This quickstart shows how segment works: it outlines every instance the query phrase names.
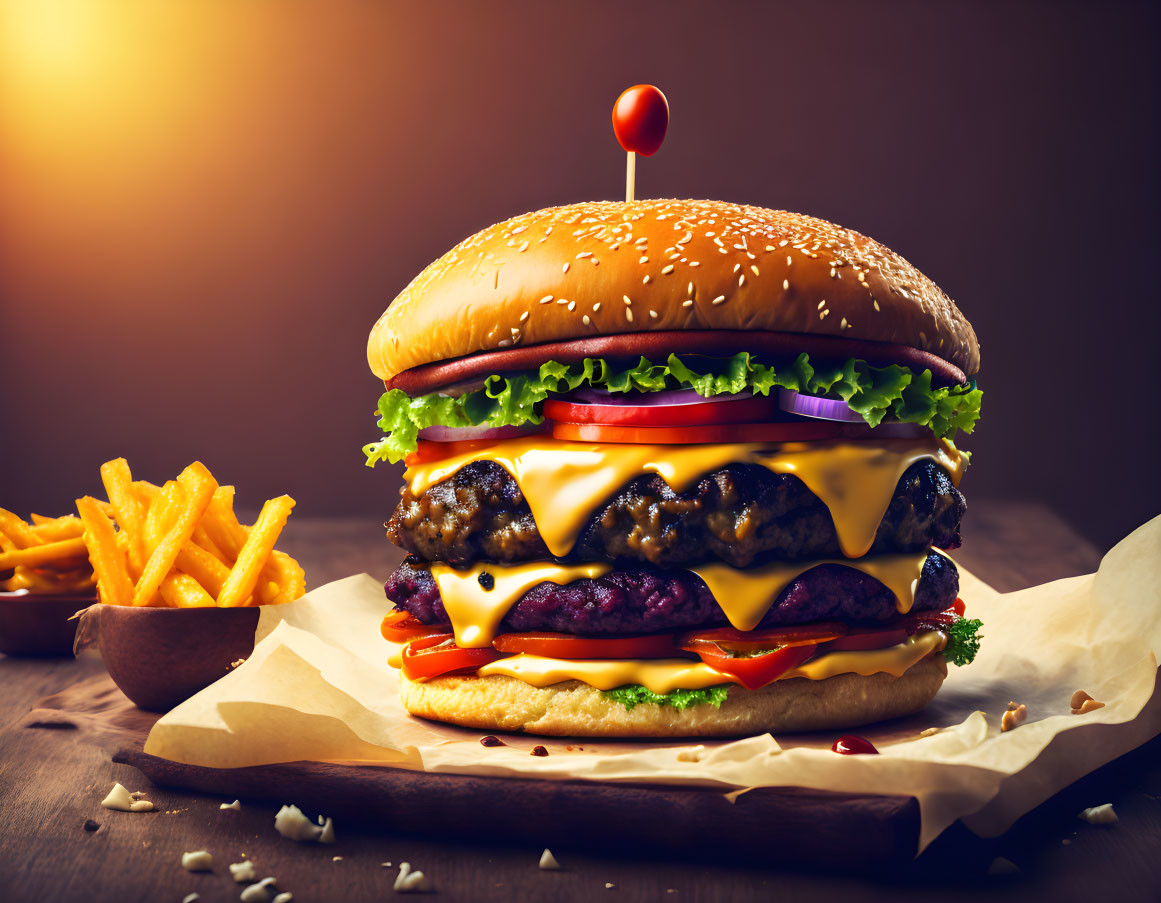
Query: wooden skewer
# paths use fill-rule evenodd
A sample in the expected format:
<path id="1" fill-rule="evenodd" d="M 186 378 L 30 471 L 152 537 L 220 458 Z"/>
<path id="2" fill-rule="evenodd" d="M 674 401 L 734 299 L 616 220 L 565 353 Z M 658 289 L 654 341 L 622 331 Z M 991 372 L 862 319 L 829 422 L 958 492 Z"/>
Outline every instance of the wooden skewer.
<path id="1" fill-rule="evenodd" d="M 634 201 L 635 197 L 635 163 L 636 153 L 628 150 L 627 155 L 626 182 L 626 203 Z"/>

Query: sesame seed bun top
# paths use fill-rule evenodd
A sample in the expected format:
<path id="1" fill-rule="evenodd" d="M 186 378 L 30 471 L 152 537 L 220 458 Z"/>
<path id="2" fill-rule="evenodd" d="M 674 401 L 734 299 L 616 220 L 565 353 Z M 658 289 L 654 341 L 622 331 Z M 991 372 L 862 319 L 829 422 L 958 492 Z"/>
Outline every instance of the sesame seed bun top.
<path id="1" fill-rule="evenodd" d="M 613 335 L 680 330 L 736 330 L 805 334 L 905 346 L 937 356 L 971 376 L 979 369 L 979 347 L 974 331 L 950 298 L 906 260 L 869 238 L 826 221 L 798 214 L 714 201 L 648 200 L 584 203 L 531 212 L 495 225 L 466 239 L 420 273 L 393 302 L 371 330 L 367 358 L 375 375 L 388 381 L 409 369 L 485 351 Z"/>

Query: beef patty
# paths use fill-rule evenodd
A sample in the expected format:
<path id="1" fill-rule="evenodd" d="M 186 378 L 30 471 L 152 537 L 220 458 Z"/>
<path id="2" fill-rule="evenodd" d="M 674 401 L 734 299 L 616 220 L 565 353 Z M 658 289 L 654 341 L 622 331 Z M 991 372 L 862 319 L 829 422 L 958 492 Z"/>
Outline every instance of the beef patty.
<path id="1" fill-rule="evenodd" d="M 646 634 L 729 624 L 706 584 L 689 570 L 662 571 L 647 567 L 613 571 L 597 579 L 583 578 L 562 586 L 546 582 L 531 588 L 515 603 L 501 623 L 501 632 L 521 633 L 538 630 L 588 635 Z M 802 574 L 781 592 L 759 626 L 780 626 L 826 620 L 866 624 L 882 623 L 897 615 L 894 594 L 876 579 L 843 565 L 822 564 Z M 427 565 L 410 557 L 395 570 L 385 583 L 386 596 L 399 608 L 409 612 L 426 624 L 450 625 L 435 579 Z M 958 593 L 958 573 L 951 559 L 933 552 L 925 559 L 911 611 L 943 610 L 953 603 Z"/>
<path id="2" fill-rule="evenodd" d="M 734 464 L 708 474 L 686 492 L 676 493 L 659 475 L 641 475 L 596 507 L 567 558 L 582 561 L 616 560 L 645 562 L 660 567 L 680 567 L 716 559 L 741 568 L 770 559 L 799 560 L 842 556 L 830 511 L 796 475 L 773 473 L 758 464 Z M 514 478 L 499 463 L 477 460 L 415 497 L 406 486 L 399 504 L 387 525 L 388 539 L 419 558 L 463 565 L 479 561 L 516 562 L 550 558 L 527 502 Z M 944 469 L 931 460 L 915 462 L 901 477 L 869 554 L 914 553 L 934 545 L 946 549 L 959 547 L 959 525 L 967 504 Z"/>

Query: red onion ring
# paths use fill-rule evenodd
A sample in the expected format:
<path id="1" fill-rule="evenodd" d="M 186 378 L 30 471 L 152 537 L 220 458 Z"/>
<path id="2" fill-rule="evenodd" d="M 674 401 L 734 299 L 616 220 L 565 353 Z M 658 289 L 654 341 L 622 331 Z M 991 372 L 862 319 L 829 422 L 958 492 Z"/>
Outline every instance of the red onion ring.
<path id="1" fill-rule="evenodd" d="M 535 434 L 543 431 L 543 427 L 539 425 L 506 426 L 498 427 L 475 426 L 469 427 L 449 427 L 441 425 L 435 425 L 419 429 L 418 438 L 429 441 L 444 442 L 503 439 L 526 435 Z"/>
<path id="2" fill-rule="evenodd" d="M 862 415 L 852 410 L 845 401 L 801 394 L 793 390 L 779 388 L 778 393 L 778 407 L 784 411 L 809 418 L 845 422 L 864 422 Z"/>

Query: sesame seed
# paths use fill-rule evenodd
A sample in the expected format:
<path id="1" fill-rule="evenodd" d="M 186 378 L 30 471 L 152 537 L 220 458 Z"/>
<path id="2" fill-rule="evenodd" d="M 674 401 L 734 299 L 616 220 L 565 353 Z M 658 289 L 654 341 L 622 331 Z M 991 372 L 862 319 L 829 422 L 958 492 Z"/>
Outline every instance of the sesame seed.
<path id="1" fill-rule="evenodd" d="M 726 296 L 720 295 L 713 299 L 711 303 L 716 306 L 726 301 Z"/>
<path id="2" fill-rule="evenodd" d="M 789 254 L 786 259 L 786 262 L 788 266 L 792 265 L 792 258 Z"/>
<path id="3" fill-rule="evenodd" d="M 576 302 L 574 301 L 570 301 L 567 306 L 567 308 L 570 312 L 574 310 L 576 306 Z"/>
<path id="4" fill-rule="evenodd" d="M 736 273 L 741 269 L 741 263 L 736 263 L 733 269 L 733 272 Z"/>
<path id="5" fill-rule="evenodd" d="M 688 299 L 682 303 L 682 307 L 687 308 L 693 305 L 694 302 L 693 299 Z"/>
<path id="6" fill-rule="evenodd" d="M 651 318 L 656 319 L 658 316 L 657 312 L 654 310 L 650 309 L 649 314 Z"/>
<path id="7" fill-rule="evenodd" d="M 787 239 L 782 239 L 779 243 L 779 247 L 784 247 L 789 243 Z"/>
<path id="8" fill-rule="evenodd" d="M 551 225 L 546 229 L 545 236 L 550 235 L 553 230 L 553 226 Z"/>
<path id="9" fill-rule="evenodd" d="M 643 236 L 636 239 L 634 243 L 637 244 L 647 243 L 649 238 Z"/>
<path id="10" fill-rule="evenodd" d="M 562 270 L 563 273 L 567 273 L 569 269 L 571 263 L 567 262 L 566 261 L 563 265 Z"/>
<path id="11" fill-rule="evenodd" d="M 523 225 L 516 227 L 512 229 L 512 233 L 510 234 L 516 235 L 521 233 L 525 231 L 527 227 Z"/>
<path id="12" fill-rule="evenodd" d="M 873 306 L 875 311 L 880 311 L 880 307 L 878 302 L 877 300 L 873 300 Z"/>
<path id="13" fill-rule="evenodd" d="M 682 237 L 676 244 L 681 245 L 689 242 L 693 238 L 692 232 L 686 231 Z"/>
<path id="14" fill-rule="evenodd" d="M 576 259 L 581 259 L 593 256 L 591 251 L 583 251 L 576 254 Z"/>
<path id="15" fill-rule="evenodd" d="M 593 305 L 593 311 L 594 313 L 598 312 L 601 306 L 601 302 L 598 302 Z"/>
<path id="16" fill-rule="evenodd" d="M 687 293 L 692 296 L 694 293 L 694 284 L 691 282 L 689 282 L 687 288 Z"/>
<path id="17" fill-rule="evenodd" d="M 783 284 L 783 288 L 784 290 L 788 290 L 790 286 L 789 285 L 789 281 L 788 279 L 784 279 Z"/>
<path id="18" fill-rule="evenodd" d="M 759 275 L 759 270 L 757 266 L 755 265 L 751 265 L 750 268 L 753 273 L 755 276 Z"/>
<path id="19" fill-rule="evenodd" d="M 645 275 L 643 279 L 643 284 L 647 284 L 651 281 L 651 277 L 649 275 Z"/>
<path id="20" fill-rule="evenodd" d="M 529 316 L 529 311 L 524 311 L 518 319 L 518 322 L 523 322 L 527 320 Z"/>
<path id="21" fill-rule="evenodd" d="M 837 272 L 836 268 L 832 266 L 830 270 L 830 277 L 833 278 L 835 277 Z"/>
<path id="22" fill-rule="evenodd" d="M 626 308 L 625 313 L 626 320 L 629 322 L 633 322 L 633 314 L 630 309 Z"/>
<path id="23" fill-rule="evenodd" d="M 615 242 L 609 246 L 612 251 L 618 250 L 620 246 L 620 242 Z"/>
<path id="24" fill-rule="evenodd" d="M 587 314 L 582 316 L 582 321 L 587 327 L 591 322 L 590 318 Z"/>
<path id="25" fill-rule="evenodd" d="M 558 299 L 556 303 L 559 305 L 564 305 L 568 304 L 568 300 L 567 299 L 562 297 Z"/>
<path id="26" fill-rule="evenodd" d="M 823 301 L 822 299 L 816 307 L 820 310 L 826 306 L 826 302 L 824 298 Z"/>
<path id="27" fill-rule="evenodd" d="M 521 245 L 517 249 L 518 253 L 522 253 L 522 252 L 526 251 L 529 246 L 529 240 L 524 240 Z"/>
<path id="28" fill-rule="evenodd" d="M 641 256 L 639 260 L 639 264 L 643 264 L 648 262 L 649 259 L 648 256 Z"/>
<path id="29" fill-rule="evenodd" d="M 691 261 L 690 264 L 691 267 L 696 267 L 700 266 L 700 262 L 698 261 Z"/>
<path id="30" fill-rule="evenodd" d="M 774 246 L 772 245 L 766 245 L 765 247 L 765 251 L 767 252 L 771 252 L 776 250 Z"/>
<path id="31" fill-rule="evenodd" d="M 550 303 L 553 299 L 553 295 L 549 294 L 541 298 L 539 302 L 541 304 L 546 304 Z"/>
<path id="32" fill-rule="evenodd" d="M 595 266 L 599 265 L 600 261 L 597 257 L 594 256 L 590 258 L 590 262 Z"/>
<path id="33" fill-rule="evenodd" d="M 675 268 L 673 264 L 669 264 L 661 269 L 662 274 L 668 274 L 673 272 Z"/>
<path id="34" fill-rule="evenodd" d="M 624 303 L 628 306 L 632 304 L 631 300 L 627 295 L 623 295 L 623 299 Z"/>

